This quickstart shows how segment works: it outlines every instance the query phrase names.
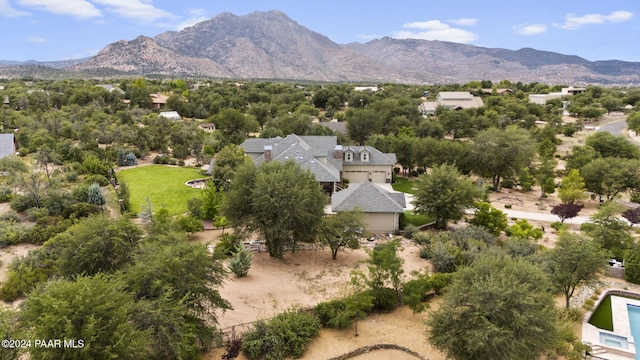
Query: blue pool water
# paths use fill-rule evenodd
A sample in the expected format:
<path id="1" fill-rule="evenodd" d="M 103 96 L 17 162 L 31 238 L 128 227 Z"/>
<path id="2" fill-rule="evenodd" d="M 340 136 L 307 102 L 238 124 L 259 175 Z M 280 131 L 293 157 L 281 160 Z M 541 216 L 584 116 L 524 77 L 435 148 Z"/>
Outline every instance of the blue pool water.
<path id="1" fill-rule="evenodd" d="M 627 306 L 628 312 L 628 316 L 630 327 L 631 332 L 636 350 L 635 360 L 640 360 L 640 306 L 637 306 L 629 304 Z"/>
<path id="2" fill-rule="evenodd" d="M 604 344 L 610 347 L 614 347 L 624 349 L 628 349 L 628 342 L 626 337 L 616 335 L 604 332 L 599 332 L 599 339 L 601 344 Z"/>

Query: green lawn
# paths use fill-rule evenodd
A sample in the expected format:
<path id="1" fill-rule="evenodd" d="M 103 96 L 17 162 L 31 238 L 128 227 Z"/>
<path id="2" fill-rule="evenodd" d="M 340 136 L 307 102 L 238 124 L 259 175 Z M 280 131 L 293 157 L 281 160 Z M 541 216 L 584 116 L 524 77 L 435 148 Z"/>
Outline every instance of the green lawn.
<path id="1" fill-rule="evenodd" d="M 147 203 L 147 198 L 149 198 L 154 212 L 158 209 L 164 206 L 171 215 L 181 214 L 187 211 L 187 201 L 191 198 L 200 195 L 200 190 L 186 186 L 184 182 L 204 177 L 200 174 L 198 169 L 181 167 L 176 167 L 161 165 L 148 165 L 122 170 L 117 173 L 118 179 L 126 182 L 129 187 L 131 195 L 131 209 L 133 213 L 138 213 Z"/>
<path id="2" fill-rule="evenodd" d="M 409 224 L 411 224 L 415 226 L 420 226 L 429 223 L 433 221 L 428 215 L 418 214 L 414 214 L 412 210 L 406 210 L 405 212 L 405 216 Z"/>
<path id="3" fill-rule="evenodd" d="M 396 182 L 392 184 L 393 190 L 398 191 L 406 193 L 414 194 L 415 190 L 413 188 L 415 181 L 407 179 L 407 178 L 396 177 Z"/>
<path id="4" fill-rule="evenodd" d="M 589 323 L 597 327 L 597 328 L 606 330 L 613 331 L 613 324 L 611 302 L 611 295 L 607 295 L 602 301 L 598 307 L 593 313 L 590 319 L 589 318 Z"/>

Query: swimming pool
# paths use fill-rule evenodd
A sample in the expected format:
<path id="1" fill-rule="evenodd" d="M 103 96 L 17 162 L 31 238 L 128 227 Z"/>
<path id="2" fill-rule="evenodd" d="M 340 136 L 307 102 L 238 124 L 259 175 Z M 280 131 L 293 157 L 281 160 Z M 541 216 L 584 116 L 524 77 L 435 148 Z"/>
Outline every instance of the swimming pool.
<path id="1" fill-rule="evenodd" d="M 636 352 L 635 359 L 640 360 L 640 353 L 639 349 L 640 341 L 640 306 L 632 305 L 627 303 L 628 316 L 630 327 L 631 332 L 633 339 L 634 344 L 636 348 Z"/>

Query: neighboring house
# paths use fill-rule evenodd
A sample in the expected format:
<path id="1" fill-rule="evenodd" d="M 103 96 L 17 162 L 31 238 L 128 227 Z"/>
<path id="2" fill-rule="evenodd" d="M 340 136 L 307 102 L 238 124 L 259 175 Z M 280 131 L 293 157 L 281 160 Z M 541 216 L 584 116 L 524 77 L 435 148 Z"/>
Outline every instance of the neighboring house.
<path id="1" fill-rule="evenodd" d="M 557 92 L 545 94 L 529 94 L 529 101 L 536 104 L 545 105 L 547 101 L 558 98 L 562 98 L 567 96 L 571 96 L 577 94 L 583 93 L 587 90 L 584 88 L 575 88 L 571 86 L 570 87 L 561 89 L 561 92 Z"/>
<path id="2" fill-rule="evenodd" d="M 473 108 L 476 108 L 484 106 L 482 98 L 474 96 L 468 92 L 439 92 L 435 102 L 424 102 L 418 106 L 422 115 L 431 115 L 435 114 L 436 108 L 439 106 L 443 106 L 449 109 L 453 110 Z"/>
<path id="3" fill-rule="evenodd" d="M 200 129 L 201 129 L 206 132 L 211 132 L 215 131 L 216 127 L 214 123 L 202 123 L 198 125 Z"/>
<path id="4" fill-rule="evenodd" d="M 331 207 L 333 212 L 350 211 L 358 209 L 362 212 L 364 216 L 363 220 L 367 231 L 371 233 L 392 233 L 399 229 L 399 223 L 401 214 L 403 214 L 406 206 L 405 193 L 387 191 L 374 183 L 364 182 L 363 183 L 351 184 L 347 189 L 334 193 L 331 198 Z"/>
<path id="5" fill-rule="evenodd" d="M 9 134 L 0 134 L 0 158 L 4 157 L 9 155 L 16 154 L 15 136 L 11 133 L 7 133 Z"/>
<path id="6" fill-rule="evenodd" d="M 115 92 L 119 94 L 125 94 L 125 92 L 121 89 L 112 85 L 108 84 L 97 84 L 96 87 L 100 87 L 110 92 Z"/>
<path id="7" fill-rule="evenodd" d="M 175 121 L 178 121 L 183 120 L 177 111 L 167 111 L 165 112 L 161 112 L 160 111 L 159 116 Z"/>
<path id="8" fill-rule="evenodd" d="M 358 92 L 367 91 L 376 92 L 381 89 L 376 86 L 371 86 L 369 87 L 356 87 L 355 86 L 354 91 L 360 91 Z"/>
<path id="9" fill-rule="evenodd" d="M 489 88 L 483 88 L 482 91 L 485 94 L 493 94 L 495 89 L 495 93 L 498 95 L 508 95 L 513 93 L 514 92 L 510 89 L 506 88 L 495 88 L 497 89 Z"/>
<path id="10" fill-rule="evenodd" d="M 396 165 L 396 154 L 383 153 L 373 147 L 363 146 L 347 146 L 337 145 L 337 136 L 300 136 L 291 134 L 284 138 L 278 137 L 269 139 L 255 138 L 245 140 L 240 146 L 244 149 L 246 154 L 252 158 L 257 165 L 265 162 L 277 160 L 282 161 L 293 160 L 299 163 L 302 168 L 310 170 L 315 176 L 318 181 L 326 185 L 331 185 L 335 191 L 335 184 L 347 180 L 352 183 L 369 181 L 383 183 L 391 183 L 392 166 Z"/>
<path id="11" fill-rule="evenodd" d="M 158 94 L 150 94 L 151 99 L 152 103 L 152 109 L 162 109 L 166 106 L 166 102 L 168 98 L 168 96 L 162 94 L 156 93 Z"/>

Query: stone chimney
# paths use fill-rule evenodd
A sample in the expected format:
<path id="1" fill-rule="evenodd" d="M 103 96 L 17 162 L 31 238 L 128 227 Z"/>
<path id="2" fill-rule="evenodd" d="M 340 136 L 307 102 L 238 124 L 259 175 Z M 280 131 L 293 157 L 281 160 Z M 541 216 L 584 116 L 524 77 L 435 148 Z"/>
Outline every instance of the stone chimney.
<path id="1" fill-rule="evenodd" d="M 264 158 L 265 162 L 268 162 L 272 160 L 272 147 L 271 145 L 268 145 L 264 146 Z"/>
<path id="2" fill-rule="evenodd" d="M 334 159 L 337 160 L 343 160 L 343 158 L 344 154 L 342 145 L 336 145 L 336 147 L 334 149 Z"/>

